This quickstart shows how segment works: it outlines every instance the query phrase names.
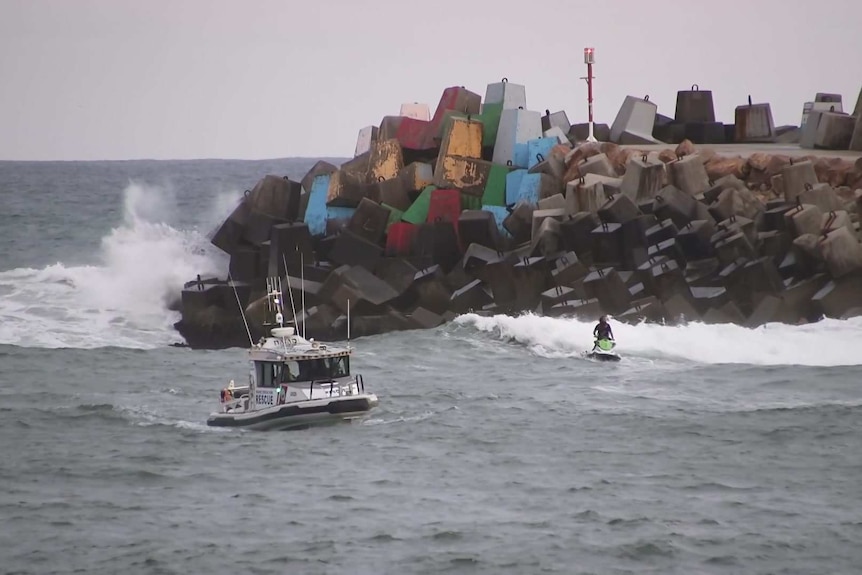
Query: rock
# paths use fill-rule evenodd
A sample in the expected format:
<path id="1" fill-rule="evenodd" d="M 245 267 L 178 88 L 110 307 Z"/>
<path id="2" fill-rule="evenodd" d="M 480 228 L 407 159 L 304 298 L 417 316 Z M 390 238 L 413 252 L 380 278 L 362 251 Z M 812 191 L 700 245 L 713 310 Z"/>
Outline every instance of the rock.
<path id="1" fill-rule="evenodd" d="M 729 175 L 732 175 L 739 179 L 744 180 L 748 177 L 750 169 L 750 165 L 747 160 L 739 156 L 731 158 L 716 156 L 705 163 L 705 168 L 709 179 L 713 181 Z"/>
<path id="2" fill-rule="evenodd" d="M 696 150 L 694 145 L 689 139 L 685 139 L 675 149 L 674 153 L 677 158 L 681 158 L 687 156 L 695 154 Z"/>

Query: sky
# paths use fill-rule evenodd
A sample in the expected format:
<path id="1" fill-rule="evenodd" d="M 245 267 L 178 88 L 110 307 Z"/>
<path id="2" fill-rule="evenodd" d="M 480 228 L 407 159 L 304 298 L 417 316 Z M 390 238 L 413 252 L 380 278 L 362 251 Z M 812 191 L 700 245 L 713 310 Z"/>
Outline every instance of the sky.
<path id="1" fill-rule="evenodd" d="M 358 131 L 398 112 L 403 102 L 424 102 L 434 110 L 445 87 L 462 85 L 484 97 L 486 86 L 503 78 L 526 87 L 528 109 L 566 111 L 572 124 L 587 121 L 584 47 L 595 47 L 595 121 L 611 124 L 626 95 L 648 96 L 665 116 L 673 116 L 677 90 L 712 90 L 717 120 L 732 123 L 736 105 L 770 102 L 776 125 L 799 124 L 803 105 L 819 91 L 842 94 L 845 111 L 852 111 L 862 86 L 862 0 L 832 0 L 823 12 L 800 0 L 591 0 L 546 0 L 539 2 L 504 0 L 436 0 L 422 3 L 403 0 L 0 0 L 0 160 L 81 160 L 324 157 L 352 157 Z"/>

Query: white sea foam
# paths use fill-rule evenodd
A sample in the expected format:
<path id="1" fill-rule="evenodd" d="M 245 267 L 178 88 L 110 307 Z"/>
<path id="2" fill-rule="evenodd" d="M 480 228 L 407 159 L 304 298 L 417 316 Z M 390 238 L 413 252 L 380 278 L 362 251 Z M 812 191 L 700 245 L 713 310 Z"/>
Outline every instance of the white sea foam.
<path id="1" fill-rule="evenodd" d="M 194 279 L 197 275 L 224 274 L 227 259 L 197 230 L 179 230 L 168 224 L 177 211 L 175 195 L 168 189 L 132 182 L 124 190 L 124 221 L 103 238 L 100 246 L 94 248 L 93 265 L 69 266 L 59 263 L 41 269 L 23 268 L 0 272 L 0 343 L 32 347 L 52 347 L 91 348 L 109 346 L 148 348 L 181 341 L 173 326 L 180 316 L 167 308 L 178 295 L 184 282 Z M 205 232 L 228 214 L 239 195 L 223 194 L 201 212 L 201 229 Z"/>
<path id="2" fill-rule="evenodd" d="M 817 323 L 798 326 L 770 324 L 753 329 L 728 324 L 708 325 L 698 323 L 676 326 L 649 324 L 629 325 L 611 321 L 620 354 L 643 358 L 661 358 L 709 364 L 795 365 L 818 366 L 862 365 L 862 317 L 847 320 L 824 320 Z M 455 322 L 496 336 L 504 340 L 514 340 L 543 357 L 574 357 L 591 348 L 593 322 L 526 315 L 516 317 L 499 315 L 489 317 L 467 314 L 457 318 Z"/>

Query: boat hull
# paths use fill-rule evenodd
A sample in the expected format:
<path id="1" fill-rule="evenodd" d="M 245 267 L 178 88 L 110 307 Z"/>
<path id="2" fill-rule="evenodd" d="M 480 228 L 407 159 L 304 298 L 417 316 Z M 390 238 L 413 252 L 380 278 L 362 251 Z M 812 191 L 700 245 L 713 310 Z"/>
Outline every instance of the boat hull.
<path id="1" fill-rule="evenodd" d="M 379 402 L 375 394 L 362 394 L 357 396 L 304 401 L 285 404 L 248 412 L 213 413 L 207 420 L 208 425 L 214 427 L 226 427 L 259 430 L 279 430 L 301 428 L 319 425 L 323 425 L 360 417 L 369 413 Z"/>

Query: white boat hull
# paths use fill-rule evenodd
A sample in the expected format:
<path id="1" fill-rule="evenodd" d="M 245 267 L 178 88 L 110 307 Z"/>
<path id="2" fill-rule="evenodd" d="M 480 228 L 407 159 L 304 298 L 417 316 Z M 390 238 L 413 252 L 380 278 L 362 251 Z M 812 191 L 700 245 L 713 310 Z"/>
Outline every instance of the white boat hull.
<path id="1" fill-rule="evenodd" d="M 208 426 L 240 428 L 256 430 L 280 430 L 321 425 L 362 417 L 370 412 L 378 403 L 378 397 L 374 394 L 363 393 L 356 395 L 316 399 L 288 403 L 251 411 L 235 411 L 211 414 L 207 421 Z"/>

